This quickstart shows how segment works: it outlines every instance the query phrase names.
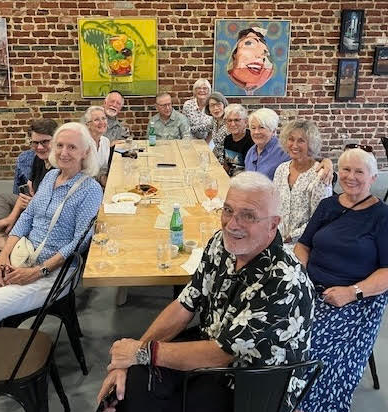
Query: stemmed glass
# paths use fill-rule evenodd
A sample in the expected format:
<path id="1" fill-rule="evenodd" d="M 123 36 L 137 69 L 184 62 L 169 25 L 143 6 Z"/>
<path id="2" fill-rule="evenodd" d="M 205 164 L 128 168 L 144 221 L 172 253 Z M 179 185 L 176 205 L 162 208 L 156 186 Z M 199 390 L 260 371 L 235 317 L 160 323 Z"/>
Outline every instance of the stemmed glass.
<path id="1" fill-rule="evenodd" d="M 100 246 L 100 257 L 102 257 L 103 249 L 104 245 L 105 246 L 109 239 L 107 224 L 103 222 L 97 222 L 95 226 L 94 234 L 93 235 L 92 240 L 96 245 Z M 104 269 L 108 267 L 108 263 L 104 261 L 101 260 L 96 262 L 98 269 Z"/>
<path id="2" fill-rule="evenodd" d="M 204 180 L 204 192 L 206 196 L 209 200 L 209 205 L 211 208 L 213 199 L 217 197 L 218 191 L 218 184 L 217 179 L 211 176 L 206 176 Z"/>
<path id="3" fill-rule="evenodd" d="M 151 175 L 149 170 L 147 169 L 143 169 L 145 170 L 141 170 L 139 174 L 139 188 L 142 192 L 144 197 L 146 197 L 149 190 L 151 186 Z"/>

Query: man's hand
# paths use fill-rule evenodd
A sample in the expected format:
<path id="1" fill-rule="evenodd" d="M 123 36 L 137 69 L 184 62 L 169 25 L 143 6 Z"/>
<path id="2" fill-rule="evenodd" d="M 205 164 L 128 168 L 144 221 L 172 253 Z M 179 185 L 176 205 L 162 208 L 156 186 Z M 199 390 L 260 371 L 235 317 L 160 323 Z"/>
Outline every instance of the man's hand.
<path id="1" fill-rule="evenodd" d="M 97 399 L 98 405 L 104 397 L 105 397 L 116 384 L 116 395 L 118 400 L 124 400 L 127 371 L 127 369 L 115 369 L 110 372 L 103 382 L 102 386 L 98 395 Z M 111 412 L 115 411 L 115 407 L 117 404 L 116 400 L 113 404 L 109 405 L 105 410 L 107 412 Z"/>
<path id="2" fill-rule="evenodd" d="M 24 210 L 27 207 L 32 198 L 32 196 L 27 195 L 20 193 L 19 192 L 19 197 L 20 203 Z"/>
<path id="3" fill-rule="evenodd" d="M 29 267 L 27 268 L 21 267 L 17 268 L 13 268 L 8 274 L 6 274 L 3 280 L 5 285 L 15 284 L 22 285 L 30 284 L 40 278 L 40 271 L 39 267 Z"/>
<path id="4" fill-rule="evenodd" d="M 340 286 L 337 286 L 326 289 L 322 294 L 324 298 L 325 302 L 337 307 L 341 307 L 355 300 L 355 294 L 354 289 L 350 286 L 346 286 L 344 287 Z"/>
<path id="5" fill-rule="evenodd" d="M 319 174 L 320 179 L 327 185 L 330 185 L 332 181 L 333 177 L 333 164 L 331 160 L 327 158 L 324 158 L 319 164 L 316 169 L 316 170 Z"/>
<path id="6" fill-rule="evenodd" d="M 108 365 L 107 370 L 110 371 L 114 369 L 126 369 L 135 364 L 136 364 L 136 352 L 141 347 L 142 342 L 137 340 L 131 339 L 121 339 L 121 340 L 114 342 L 110 350 L 111 359 L 111 363 Z"/>

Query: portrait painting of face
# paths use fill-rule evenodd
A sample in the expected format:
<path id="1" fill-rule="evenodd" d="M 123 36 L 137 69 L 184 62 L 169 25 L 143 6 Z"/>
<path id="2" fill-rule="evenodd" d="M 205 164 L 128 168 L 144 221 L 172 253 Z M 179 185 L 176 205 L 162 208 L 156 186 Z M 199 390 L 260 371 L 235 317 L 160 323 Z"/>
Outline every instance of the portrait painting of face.
<path id="1" fill-rule="evenodd" d="M 216 20 L 214 53 L 213 76 L 214 90 L 219 92 L 228 97 L 249 96 L 286 96 L 291 22 L 287 20 L 227 20 Z"/>

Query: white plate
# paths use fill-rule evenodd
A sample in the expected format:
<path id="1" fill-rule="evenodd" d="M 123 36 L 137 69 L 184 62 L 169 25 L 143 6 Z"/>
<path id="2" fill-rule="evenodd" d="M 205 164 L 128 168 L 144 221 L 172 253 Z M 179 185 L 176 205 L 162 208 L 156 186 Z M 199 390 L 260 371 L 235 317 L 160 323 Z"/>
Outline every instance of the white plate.
<path id="1" fill-rule="evenodd" d="M 141 200 L 141 196 L 135 193 L 125 192 L 127 193 L 121 193 L 115 194 L 112 198 L 112 202 L 117 203 L 129 202 L 132 203 L 136 204 Z"/>

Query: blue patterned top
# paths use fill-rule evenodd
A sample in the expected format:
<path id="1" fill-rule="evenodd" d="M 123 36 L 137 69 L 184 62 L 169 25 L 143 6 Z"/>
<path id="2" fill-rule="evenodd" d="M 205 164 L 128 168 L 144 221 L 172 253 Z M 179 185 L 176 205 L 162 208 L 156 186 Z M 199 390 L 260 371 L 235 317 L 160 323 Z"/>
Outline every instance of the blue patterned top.
<path id="1" fill-rule="evenodd" d="M 19 194 L 19 186 L 27 183 L 30 177 L 33 160 L 35 156 L 35 152 L 31 149 L 21 153 L 18 157 L 16 162 L 13 189 L 13 194 Z"/>
<path id="2" fill-rule="evenodd" d="M 254 171 L 259 172 L 265 175 L 272 180 L 274 176 L 275 171 L 280 164 L 286 161 L 290 160 L 289 154 L 285 153 L 280 144 L 277 136 L 273 136 L 266 145 L 259 156 L 257 150 L 257 145 L 253 145 L 248 152 L 245 158 L 245 171 Z"/>
<path id="3" fill-rule="evenodd" d="M 57 222 L 50 234 L 40 255 L 37 260 L 37 265 L 54 256 L 58 252 L 65 258 L 71 255 L 91 220 L 97 213 L 102 201 L 102 188 L 94 178 L 87 178 L 80 186 L 66 201 Z M 21 215 L 10 234 L 20 237 L 26 236 L 32 242 L 35 249 L 45 238 L 53 215 L 71 187 L 83 174 L 79 173 L 65 183 L 55 188 L 54 184 L 61 170 L 56 169 L 48 172 L 42 181 L 37 192 L 26 209 Z M 81 247 L 82 251 L 91 236 L 89 234 Z"/>

